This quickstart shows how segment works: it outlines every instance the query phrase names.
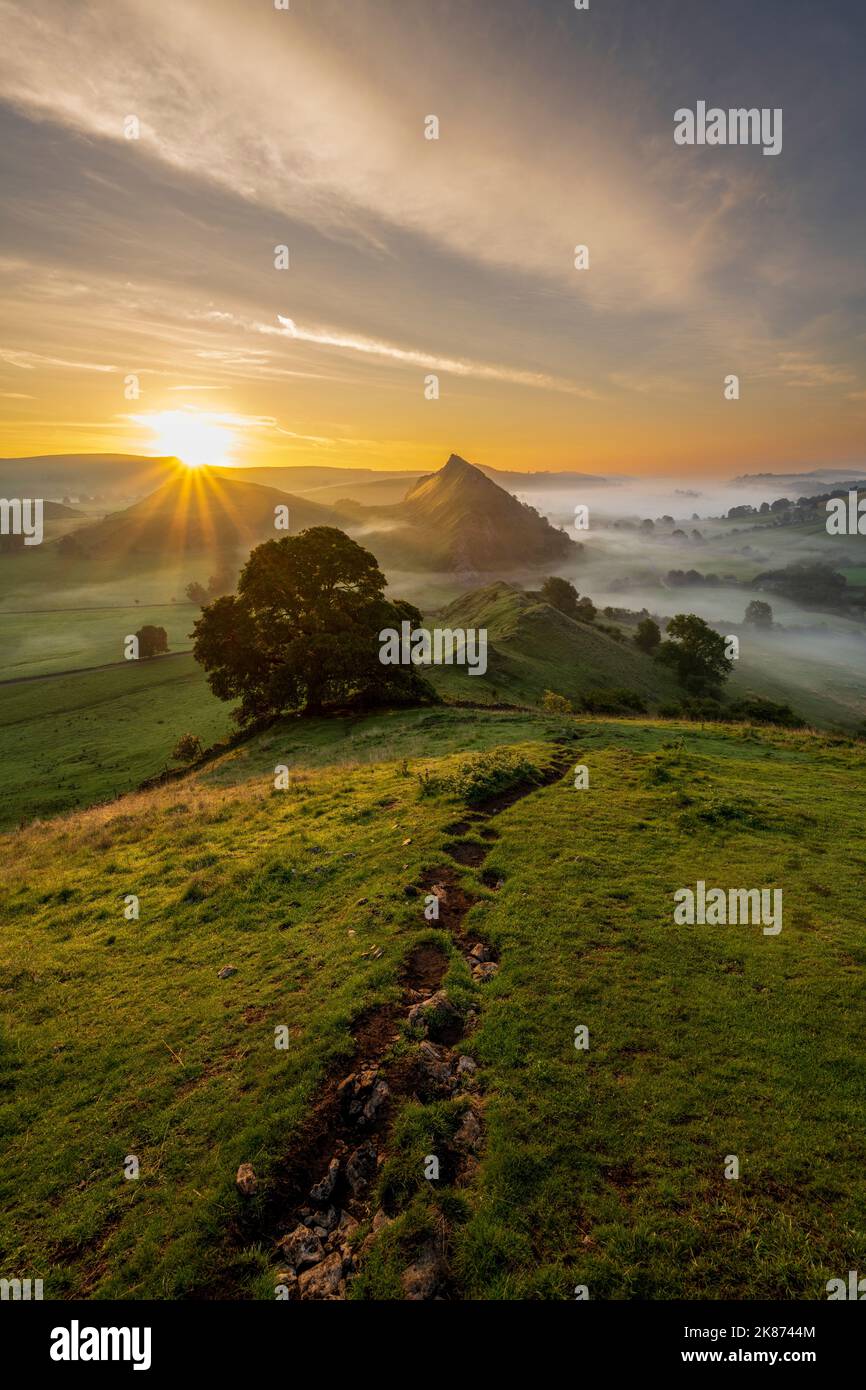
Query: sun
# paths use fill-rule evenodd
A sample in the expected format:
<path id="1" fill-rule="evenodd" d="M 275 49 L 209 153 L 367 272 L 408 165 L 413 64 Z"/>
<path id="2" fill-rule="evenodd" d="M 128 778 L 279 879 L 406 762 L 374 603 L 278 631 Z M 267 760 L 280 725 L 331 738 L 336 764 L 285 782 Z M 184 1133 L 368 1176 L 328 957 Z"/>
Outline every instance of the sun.
<path id="1" fill-rule="evenodd" d="M 138 417 L 139 421 L 153 431 L 155 451 L 175 457 L 190 469 L 204 465 L 228 464 L 235 441 L 235 433 L 222 422 L 222 417 L 192 410 L 176 410 Z"/>

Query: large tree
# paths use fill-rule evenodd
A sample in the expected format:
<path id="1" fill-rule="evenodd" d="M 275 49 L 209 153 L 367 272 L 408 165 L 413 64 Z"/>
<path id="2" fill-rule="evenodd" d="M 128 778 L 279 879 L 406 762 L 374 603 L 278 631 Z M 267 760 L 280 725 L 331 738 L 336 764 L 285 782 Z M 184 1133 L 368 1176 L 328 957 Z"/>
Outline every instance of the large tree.
<path id="1" fill-rule="evenodd" d="M 693 695 L 716 693 L 732 669 L 732 660 L 726 654 L 726 639 L 695 614 L 679 614 L 670 620 L 666 627 L 667 639 L 657 649 L 656 658 L 675 669 L 680 684 Z"/>
<path id="2" fill-rule="evenodd" d="M 593 622 L 597 611 L 589 597 L 580 597 L 574 585 L 561 577 L 552 576 L 545 579 L 540 591 L 543 600 L 566 615 L 578 621 Z"/>
<path id="3" fill-rule="evenodd" d="M 211 689 L 222 700 L 241 698 L 235 716 L 242 724 L 294 708 L 317 714 L 327 705 L 351 701 L 370 703 L 435 699 L 435 692 L 414 667 L 386 666 L 379 661 L 379 631 L 386 627 L 399 627 L 403 619 L 418 627 L 422 620 L 420 612 L 401 601 L 390 603 L 384 597 L 385 579 L 373 555 L 335 527 L 315 527 L 294 536 L 268 541 L 253 550 L 240 575 L 237 594 L 219 597 L 206 608 L 194 626 L 194 655 L 207 672 Z"/>

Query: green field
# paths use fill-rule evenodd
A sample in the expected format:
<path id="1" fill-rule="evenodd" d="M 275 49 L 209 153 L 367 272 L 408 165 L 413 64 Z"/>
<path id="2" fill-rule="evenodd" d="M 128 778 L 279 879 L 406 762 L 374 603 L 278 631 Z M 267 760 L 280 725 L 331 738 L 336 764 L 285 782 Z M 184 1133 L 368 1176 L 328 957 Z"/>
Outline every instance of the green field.
<path id="1" fill-rule="evenodd" d="M 396 1218 L 361 1256 L 367 1217 L 351 1238 L 357 1262 L 348 1297 L 403 1297 L 402 1271 L 436 1240 L 446 1297 L 571 1299 L 578 1283 L 600 1298 L 825 1298 L 824 1282 L 866 1262 L 862 1124 L 866 1077 L 859 1043 L 864 953 L 861 905 L 864 854 L 850 834 L 862 801 L 863 747 L 814 736 L 625 721 L 582 721 L 430 710 L 299 729 L 291 720 L 220 764 L 171 786 L 3 836 L 3 888 L 0 1190 L 7 1210 L 2 1266 L 46 1279 L 46 1297 L 272 1297 L 282 1258 L 274 1242 L 292 1224 L 288 1179 L 312 1141 L 308 1121 L 329 1081 L 345 1075 L 370 1009 L 396 1010 L 378 1060 L 395 1093 L 380 1139 L 385 1158 L 367 1206 Z M 399 1016 L 404 964 L 431 949 L 443 957 L 444 985 L 466 1025 L 454 1048 L 480 1065 L 469 1092 L 447 1098 L 417 1098 L 398 1083 L 421 1045 Z M 703 877 L 708 884 L 782 887 L 785 928 L 774 938 L 753 927 L 674 927 L 671 894 Z M 564 754 L 590 768 L 590 789 L 576 791 L 570 773 L 477 820 L 456 791 L 491 768 L 453 750 L 465 739 L 477 747 L 510 741 L 501 763 L 547 768 Z M 452 928 L 425 922 L 415 889 L 446 874 L 475 896 L 463 927 L 495 950 L 501 967 L 491 983 L 475 984 Z M 482 1117 L 476 1161 L 456 1177 L 449 1166 L 467 1105 Z M 288 791 L 272 790 L 274 759 L 285 749 L 293 766 Z M 259 1193 L 242 1198 L 234 1180 L 239 1163 L 254 1164 Z M 443 1181 L 424 1180 L 428 1154 L 443 1154 Z M 124 919 L 124 896 L 140 897 L 140 920 Z M 574 1050 L 576 1025 L 589 1026 L 589 1051 Z M 122 1176 L 128 1154 L 141 1162 L 137 1181 Z M 737 1182 L 722 1173 L 729 1154 L 741 1163 Z M 278 1026 L 288 1029 L 288 1050 L 273 1046 Z M 466 844 L 479 866 L 464 867 Z"/>
<path id="2" fill-rule="evenodd" d="M 0 825 L 46 816 L 125 793 L 171 762 L 171 752 L 180 734 L 190 731 L 198 734 L 206 746 L 230 731 L 229 707 L 214 698 L 191 654 L 123 664 L 105 669 L 0 685 L 0 730 L 2 734 L 4 775 L 0 789 Z"/>

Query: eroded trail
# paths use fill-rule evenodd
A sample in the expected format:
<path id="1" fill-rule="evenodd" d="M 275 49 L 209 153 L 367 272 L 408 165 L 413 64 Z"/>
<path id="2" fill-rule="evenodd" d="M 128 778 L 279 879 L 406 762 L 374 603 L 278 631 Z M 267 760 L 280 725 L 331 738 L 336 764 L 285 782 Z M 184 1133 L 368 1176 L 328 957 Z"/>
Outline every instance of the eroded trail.
<path id="1" fill-rule="evenodd" d="M 458 1186 L 472 1180 L 483 1139 L 483 1104 L 473 1059 L 461 1051 L 461 1041 L 476 1025 L 482 997 L 462 1011 L 441 985 L 449 966 L 449 952 L 428 937 L 409 952 L 400 974 L 401 999 L 361 1014 L 353 1026 L 354 1054 L 345 1071 L 328 1079 L 281 1167 L 281 1174 L 264 1203 L 256 1239 L 273 1247 L 275 1282 L 289 1299 L 341 1300 L 380 1233 L 399 1213 L 394 1205 L 374 1208 L 373 1196 L 381 1166 L 387 1158 L 394 1119 L 405 1102 L 461 1101 L 464 1107 L 458 1127 L 447 1145 L 437 1144 L 438 1182 Z M 498 835 L 490 820 L 519 799 L 562 777 L 572 759 L 563 749 L 540 780 L 510 789 L 446 827 L 451 862 L 425 874 L 416 886 L 421 902 L 434 900 L 436 916 L 427 926 L 440 929 L 463 956 L 476 985 L 483 986 L 500 968 L 494 949 L 466 927 L 466 917 L 476 899 L 460 880 L 459 865 L 480 869 Z M 421 1249 L 401 1275 L 404 1298 L 418 1300 L 450 1296 L 444 1233 Z M 365 1222 L 370 1229 L 360 1245 L 351 1238 Z M 481 878 L 493 891 L 500 885 L 496 873 L 488 879 Z M 408 1036 L 413 1042 L 395 1053 L 395 1044 Z"/>

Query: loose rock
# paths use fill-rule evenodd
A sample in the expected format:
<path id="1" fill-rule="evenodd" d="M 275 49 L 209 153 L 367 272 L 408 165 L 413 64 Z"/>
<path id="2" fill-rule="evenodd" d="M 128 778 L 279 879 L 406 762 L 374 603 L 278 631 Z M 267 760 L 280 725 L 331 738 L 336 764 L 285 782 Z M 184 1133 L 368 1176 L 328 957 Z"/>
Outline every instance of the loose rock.
<path id="1" fill-rule="evenodd" d="M 239 1191 L 246 1196 L 253 1195 L 257 1190 L 258 1182 L 251 1163 L 245 1162 L 240 1165 L 237 1171 L 236 1178 L 236 1184 Z"/>
<path id="2" fill-rule="evenodd" d="M 422 1249 L 416 1261 L 403 1272 L 401 1280 L 405 1298 L 410 1301 L 423 1301 L 433 1299 L 440 1284 L 444 1268 L 442 1260 L 435 1246 L 430 1244 Z"/>
<path id="3" fill-rule="evenodd" d="M 325 1252 L 320 1237 L 305 1225 L 300 1224 L 288 1235 L 283 1237 L 278 1243 L 278 1247 L 293 1270 L 298 1272 L 316 1264 L 322 1260 Z"/>
<path id="4" fill-rule="evenodd" d="M 299 1291 L 302 1299 L 337 1300 L 344 1291 L 343 1278 L 343 1258 L 339 1251 L 334 1251 L 313 1268 L 300 1275 L 299 1282 Z"/>
<path id="5" fill-rule="evenodd" d="M 357 1197 L 364 1193 L 376 1177 L 377 1167 L 377 1152 L 376 1145 L 372 1140 L 368 1140 L 353 1151 L 346 1162 L 346 1176 L 353 1194 Z"/>
<path id="6" fill-rule="evenodd" d="M 339 1172 L 339 1162 L 338 1158 L 332 1158 L 329 1164 L 328 1170 L 324 1177 L 310 1189 L 310 1196 L 313 1201 L 324 1203 L 330 1198 L 334 1190 Z"/>

